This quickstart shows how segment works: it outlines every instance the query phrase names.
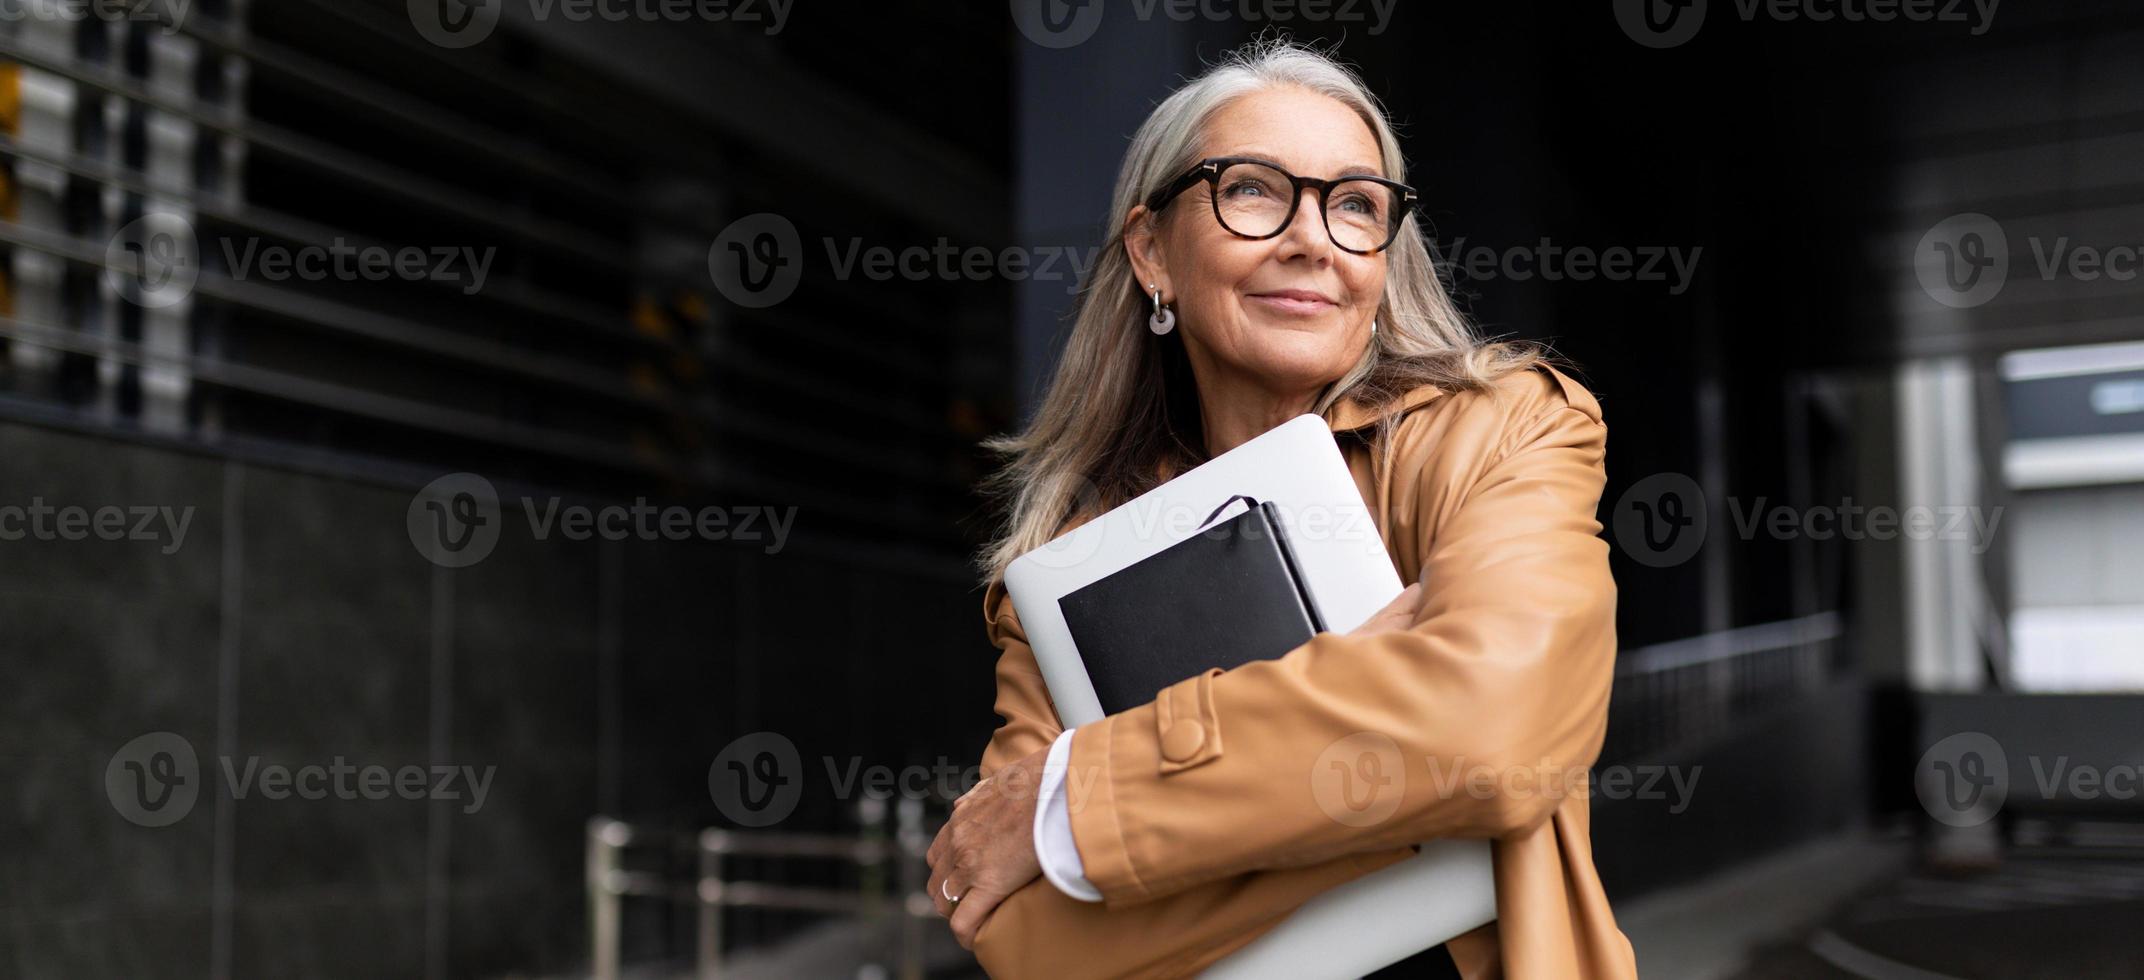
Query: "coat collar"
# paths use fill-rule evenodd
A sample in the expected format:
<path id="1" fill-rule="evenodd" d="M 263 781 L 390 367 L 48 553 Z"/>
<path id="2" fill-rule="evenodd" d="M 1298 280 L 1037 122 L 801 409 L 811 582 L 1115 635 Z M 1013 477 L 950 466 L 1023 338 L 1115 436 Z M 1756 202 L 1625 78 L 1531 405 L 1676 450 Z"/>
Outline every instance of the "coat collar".
<path id="1" fill-rule="evenodd" d="M 1374 424 L 1384 415 L 1402 413 L 1429 402 L 1446 393 L 1435 385 L 1422 385 L 1394 398 L 1378 408 L 1369 407 L 1351 395 L 1340 398 L 1324 414 L 1332 431 L 1337 433 L 1361 428 Z"/>

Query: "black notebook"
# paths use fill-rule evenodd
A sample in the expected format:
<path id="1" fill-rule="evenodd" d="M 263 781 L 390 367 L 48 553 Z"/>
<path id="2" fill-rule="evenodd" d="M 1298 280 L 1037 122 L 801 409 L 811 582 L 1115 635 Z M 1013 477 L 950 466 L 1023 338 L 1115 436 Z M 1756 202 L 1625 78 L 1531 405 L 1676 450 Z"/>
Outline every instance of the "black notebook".
<path id="1" fill-rule="evenodd" d="M 1060 598 L 1059 604 L 1104 713 L 1112 714 L 1151 701 L 1163 688 L 1214 667 L 1231 668 L 1247 662 L 1281 657 L 1325 628 L 1304 584 L 1273 505 L 1238 495 L 1222 504 L 1216 515 L 1240 499 L 1252 505 L 1245 512 L 1206 527 L 1188 539 Z"/>

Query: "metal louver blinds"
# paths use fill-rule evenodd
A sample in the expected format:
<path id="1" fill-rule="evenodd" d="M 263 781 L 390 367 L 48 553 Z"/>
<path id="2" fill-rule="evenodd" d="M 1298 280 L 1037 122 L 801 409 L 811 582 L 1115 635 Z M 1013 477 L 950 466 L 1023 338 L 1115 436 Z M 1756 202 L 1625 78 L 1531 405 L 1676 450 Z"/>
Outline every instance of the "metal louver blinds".
<path id="1" fill-rule="evenodd" d="M 478 51 L 447 51 L 418 37 L 400 3 L 196 2 L 182 21 L 32 18 L 0 26 L 5 213 L 0 225 L 0 407 L 12 414 L 411 479 L 449 469 L 476 469 L 503 480 L 559 478 L 595 493 L 711 494 L 799 505 L 840 534 L 944 550 L 969 512 L 981 380 L 956 371 L 1004 295 L 955 283 L 919 283 L 913 308 L 885 308 L 883 283 L 827 283 L 772 311 L 727 306 L 709 281 L 707 249 L 733 216 L 778 207 L 803 226 L 847 220 L 897 228 L 909 217 L 865 191 L 825 202 L 791 190 L 808 179 L 763 146 L 675 118 L 659 103 L 578 62 L 503 34 Z M 884 503 L 867 510 L 824 489 L 841 482 L 870 484 Z"/>

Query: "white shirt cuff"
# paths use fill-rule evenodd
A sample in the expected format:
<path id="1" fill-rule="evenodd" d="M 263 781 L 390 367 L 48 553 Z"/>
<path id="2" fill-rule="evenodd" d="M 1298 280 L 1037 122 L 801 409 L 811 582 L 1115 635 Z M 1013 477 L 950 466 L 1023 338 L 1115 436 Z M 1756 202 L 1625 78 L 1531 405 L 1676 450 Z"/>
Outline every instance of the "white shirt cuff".
<path id="1" fill-rule="evenodd" d="M 1084 877 L 1084 865 L 1078 853 L 1072 831 L 1068 795 L 1064 792 L 1074 729 L 1066 729 L 1053 743 L 1046 757 L 1033 832 L 1035 849 L 1045 877 L 1062 892 L 1075 899 L 1088 902 L 1102 901 L 1101 892 Z"/>

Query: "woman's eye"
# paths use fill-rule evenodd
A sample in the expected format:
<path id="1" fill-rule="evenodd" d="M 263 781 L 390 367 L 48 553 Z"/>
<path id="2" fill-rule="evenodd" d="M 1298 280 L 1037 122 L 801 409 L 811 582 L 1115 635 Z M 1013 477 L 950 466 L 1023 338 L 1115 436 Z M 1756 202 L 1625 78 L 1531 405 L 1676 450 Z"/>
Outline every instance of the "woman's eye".
<path id="1" fill-rule="evenodd" d="M 1257 184 L 1245 182 L 1231 185 L 1224 190 L 1225 195 L 1234 197 L 1239 196 L 1255 196 L 1264 194 L 1264 189 Z"/>

